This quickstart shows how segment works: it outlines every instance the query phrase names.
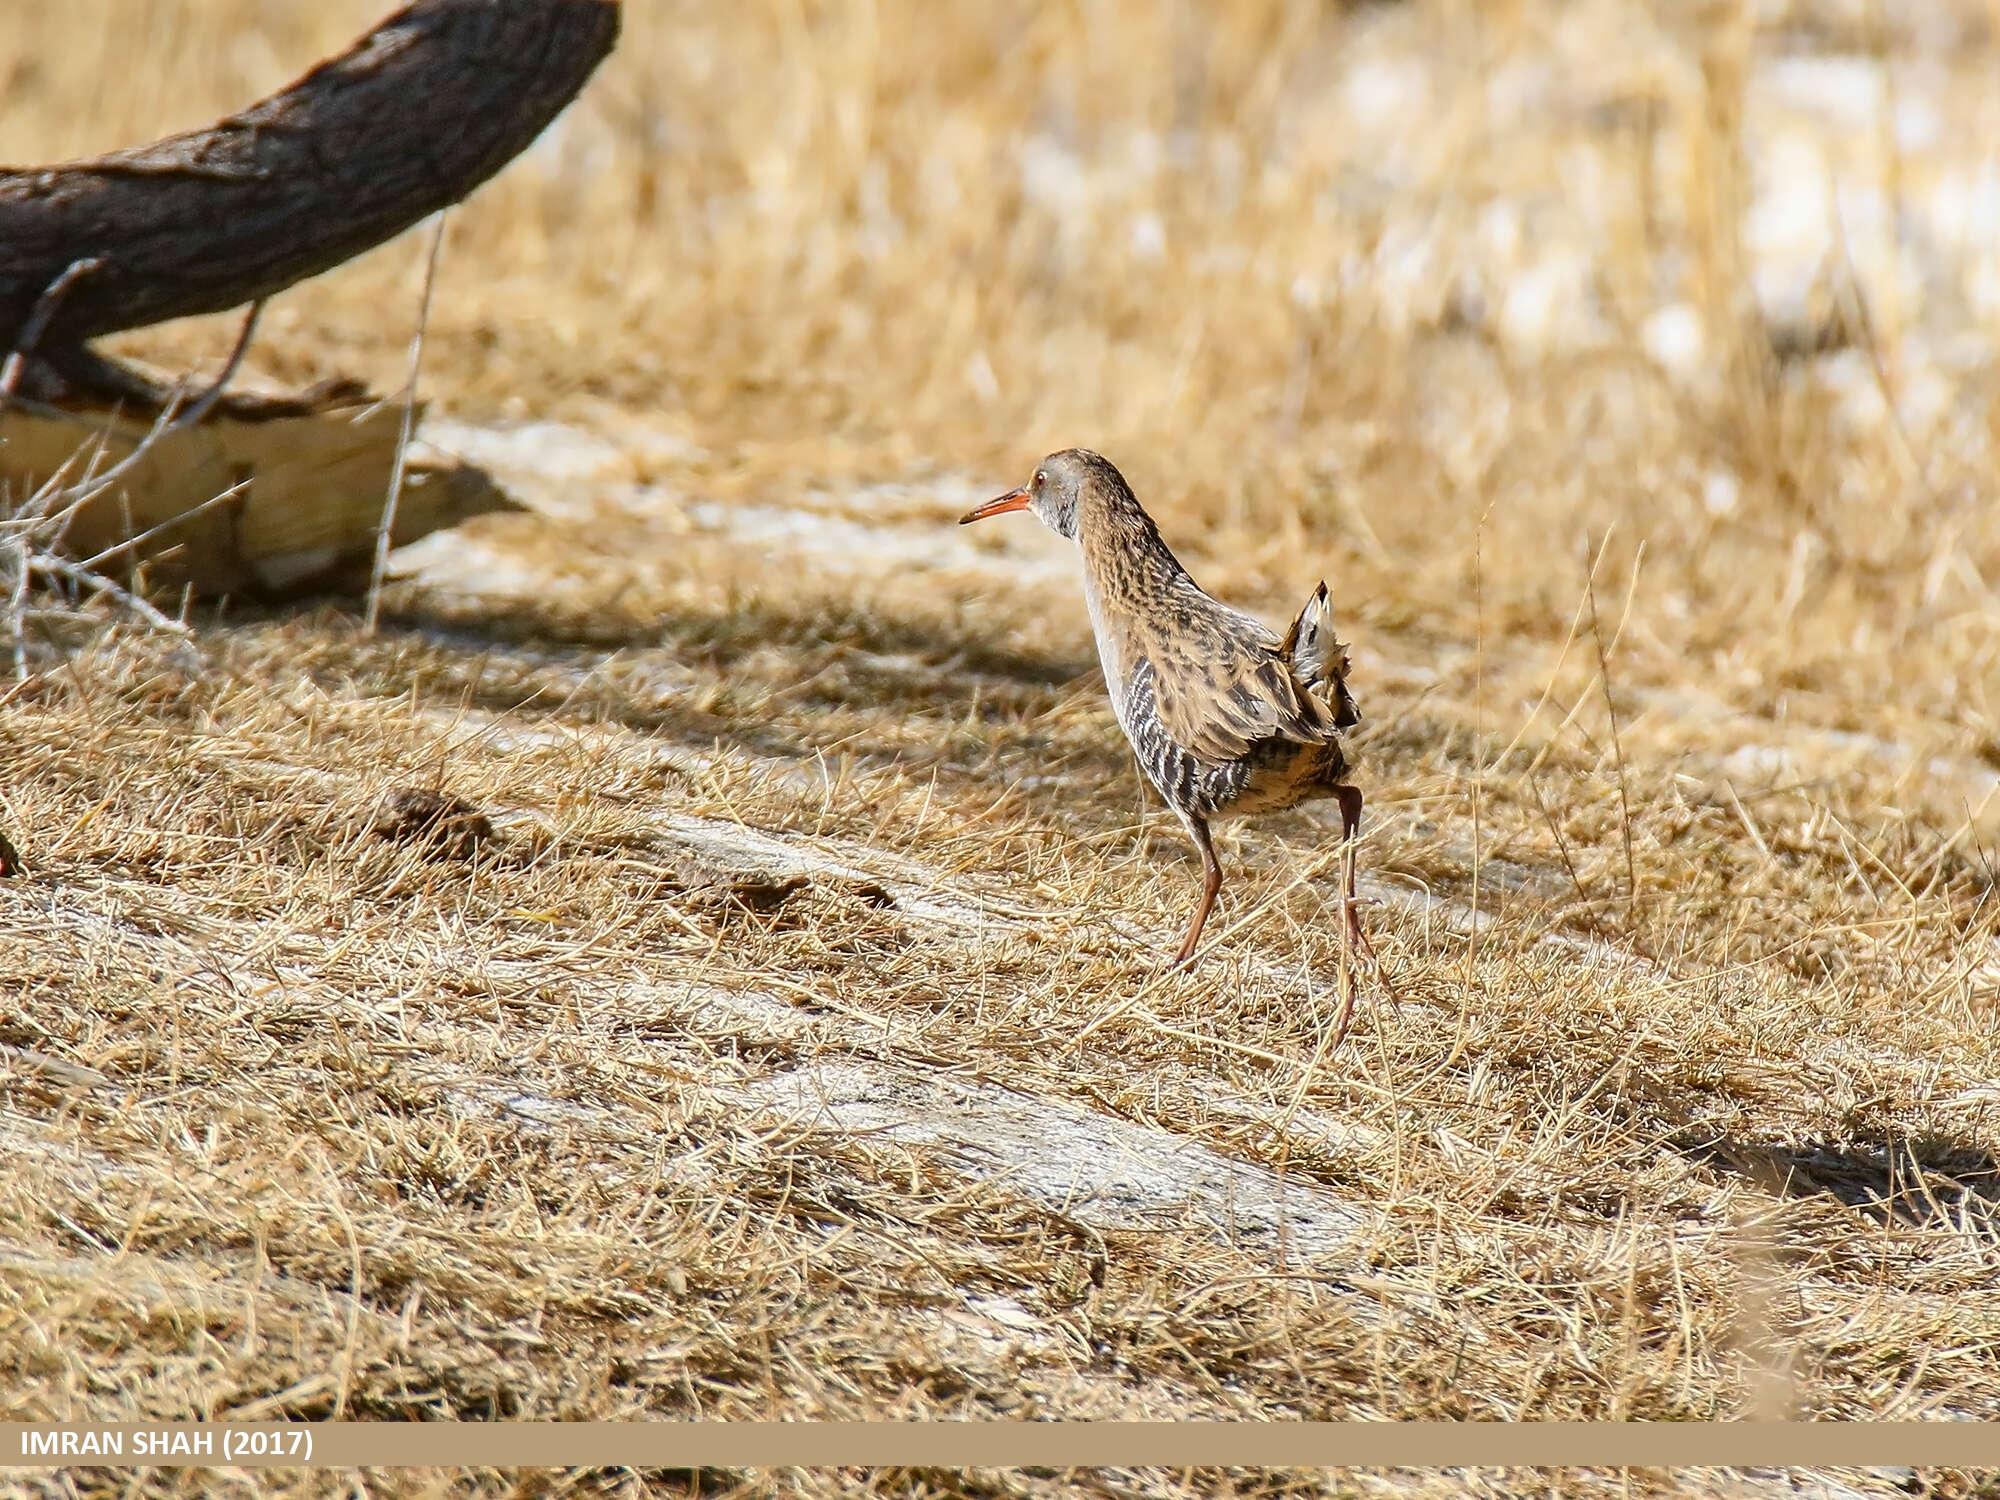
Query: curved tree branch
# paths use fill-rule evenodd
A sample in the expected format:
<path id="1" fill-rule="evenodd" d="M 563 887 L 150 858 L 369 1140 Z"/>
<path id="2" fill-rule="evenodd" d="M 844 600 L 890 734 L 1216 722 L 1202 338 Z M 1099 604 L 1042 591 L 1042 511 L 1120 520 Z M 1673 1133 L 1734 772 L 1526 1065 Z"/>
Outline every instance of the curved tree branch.
<path id="1" fill-rule="evenodd" d="M 0 350 L 15 349 L 65 377 L 65 385 L 115 399 L 134 399 L 146 384 L 82 346 L 87 339 L 176 317 L 215 312 L 268 296 L 341 263 L 467 195 L 528 145 L 570 101 L 617 40 L 620 12 L 615 0 L 414 0 L 338 57 L 324 62 L 278 94 L 209 127 L 86 161 L 44 168 L 0 169 Z M 98 264 L 69 281 L 51 308 L 47 294 L 70 267 L 93 259 Z"/>

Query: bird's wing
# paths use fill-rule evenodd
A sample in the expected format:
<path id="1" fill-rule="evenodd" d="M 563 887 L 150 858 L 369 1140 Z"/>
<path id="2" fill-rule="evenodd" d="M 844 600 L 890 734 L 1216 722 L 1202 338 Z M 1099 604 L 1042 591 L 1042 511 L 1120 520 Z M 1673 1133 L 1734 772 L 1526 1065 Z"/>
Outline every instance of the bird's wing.
<path id="1" fill-rule="evenodd" d="M 1168 627 L 1137 619 L 1130 624 L 1135 656 L 1150 662 L 1155 708 L 1163 728 L 1177 745 L 1202 762 L 1218 766 L 1239 759 L 1256 743 L 1273 738 L 1320 744 L 1336 737 L 1337 727 L 1325 704 L 1302 687 L 1281 653 L 1278 636 L 1253 618 L 1219 606 L 1213 617 L 1190 620 L 1184 616 Z"/>

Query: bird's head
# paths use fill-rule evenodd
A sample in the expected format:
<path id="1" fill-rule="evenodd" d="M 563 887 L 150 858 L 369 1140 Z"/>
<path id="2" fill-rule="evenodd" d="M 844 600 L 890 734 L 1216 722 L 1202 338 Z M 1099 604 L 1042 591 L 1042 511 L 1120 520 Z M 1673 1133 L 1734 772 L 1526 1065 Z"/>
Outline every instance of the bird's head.
<path id="1" fill-rule="evenodd" d="M 1030 510 L 1052 530 L 1070 540 L 1077 540 L 1079 510 L 1085 492 L 1095 486 L 1107 486 L 1113 493 L 1130 496 L 1125 482 L 1114 466 L 1093 451 L 1070 449 L 1049 455 L 1037 467 L 1031 482 L 981 505 L 961 518 L 960 525 L 1013 511 Z"/>

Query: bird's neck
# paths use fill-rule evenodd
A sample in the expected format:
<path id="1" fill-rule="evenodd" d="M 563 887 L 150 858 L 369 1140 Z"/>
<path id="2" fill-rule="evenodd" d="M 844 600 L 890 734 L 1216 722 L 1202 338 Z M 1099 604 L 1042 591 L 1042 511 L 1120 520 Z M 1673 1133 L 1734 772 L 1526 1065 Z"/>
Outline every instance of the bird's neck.
<path id="1" fill-rule="evenodd" d="M 1186 618 L 1201 592 L 1162 539 L 1154 523 L 1128 491 L 1087 493 L 1077 513 L 1084 593 L 1109 694 L 1120 723 L 1131 733 L 1131 673 L 1135 669 L 1134 632 L 1140 622 Z"/>
<path id="2" fill-rule="evenodd" d="M 1099 594 L 1114 607 L 1139 608 L 1195 587 L 1191 576 L 1163 541 L 1153 520 L 1129 493 L 1090 496 L 1092 502 L 1078 507 L 1078 539 L 1086 570 Z"/>

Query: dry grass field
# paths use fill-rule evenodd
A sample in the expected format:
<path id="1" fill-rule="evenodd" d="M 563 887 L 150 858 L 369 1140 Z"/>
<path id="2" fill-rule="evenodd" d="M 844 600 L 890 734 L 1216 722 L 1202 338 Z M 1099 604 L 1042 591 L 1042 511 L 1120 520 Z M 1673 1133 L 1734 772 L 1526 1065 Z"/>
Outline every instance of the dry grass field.
<path id="1" fill-rule="evenodd" d="M 411 548 L 371 636 L 353 600 L 195 609 L 185 638 L 109 620 L 0 690 L 0 821 L 27 865 L 0 896 L 0 1418 L 1090 1417 L 1643 1419 L 2000 1417 L 2000 504 L 2000 14 L 1971 0 L 1790 3 L 872 0 L 630 5 L 621 49 L 550 136 L 450 218 L 424 356 L 430 444 L 484 463 L 529 506 Z M 1097 679 L 1071 561 L 1032 521 L 950 524 L 1069 443 L 1108 453 L 1210 590 L 1277 618 L 1326 576 L 1355 653 L 1370 917 L 1397 1001 L 1368 989 L 1351 1039 L 1328 1052 L 1338 937 L 1331 810 L 1243 825 L 1220 841 L 1233 876 L 1198 969 L 1163 972 L 1198 881 L 1179 829 L 1146 801 Z M 0 142 L 16 161 L 57 160 L 192 125 L 272 89 L 376 18 L 375 0 L 0 0 Z M 1977 1474 L 1129 1472 L 235 1476 L 242 1493 L 1163 1496 L 1259 1494 L 1974 1494 Z M 422 284 L 421 232 L 274 302 L 246 378 L 288 387 L 340 372 L 399 387 Z M 115 340 L 164 369 L 215 368 L 235 330 L 225 318 Z M 78 1471 L 9 1492 L 191 1494 L 222 1477 Z M 477 809 L 447 838 L 382 809 L 409 788 Z"/>

